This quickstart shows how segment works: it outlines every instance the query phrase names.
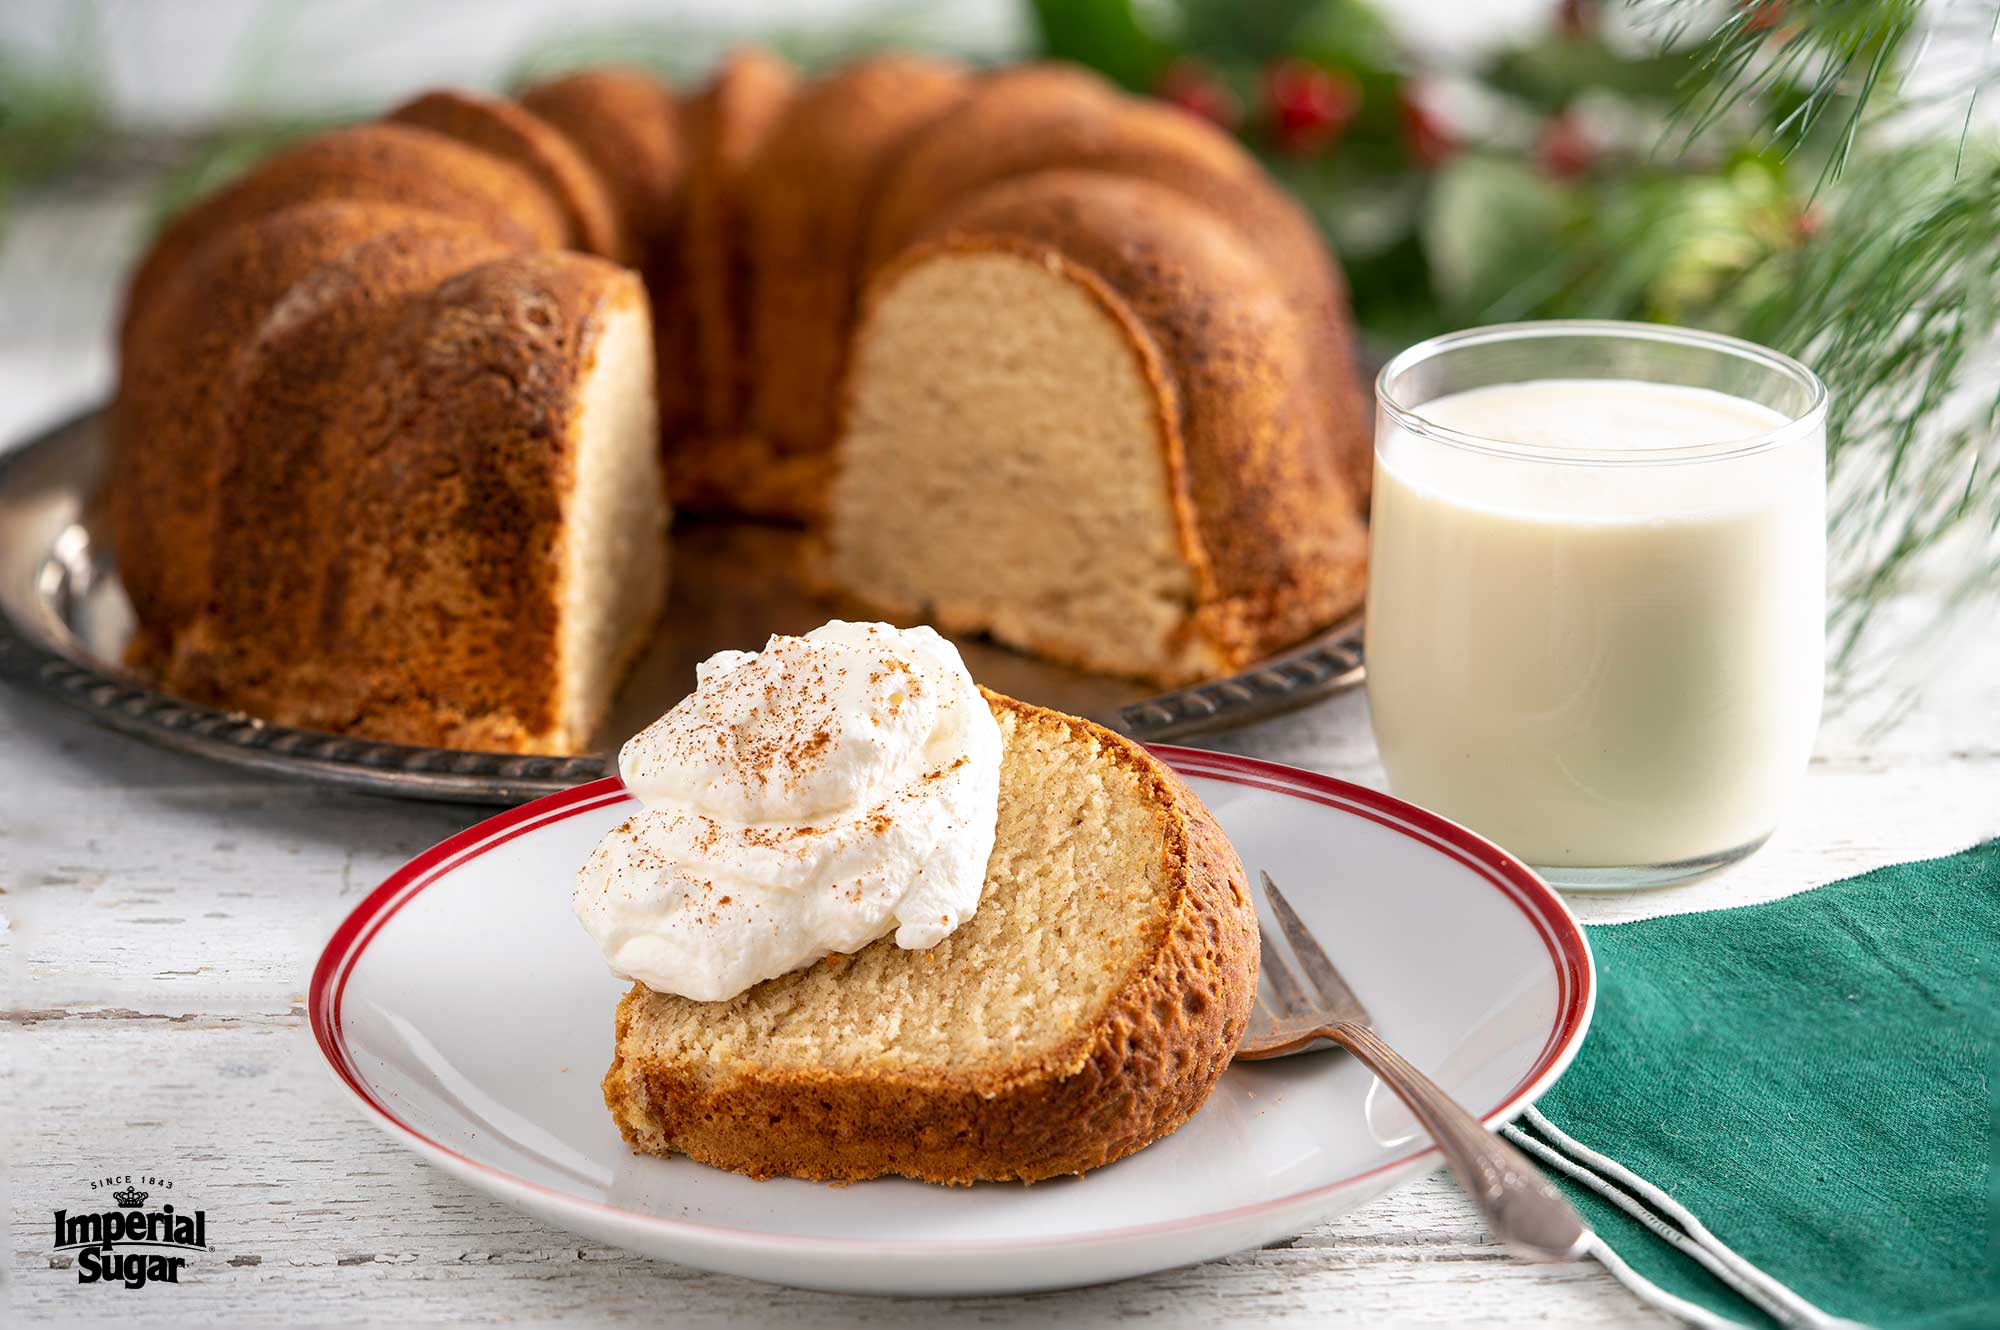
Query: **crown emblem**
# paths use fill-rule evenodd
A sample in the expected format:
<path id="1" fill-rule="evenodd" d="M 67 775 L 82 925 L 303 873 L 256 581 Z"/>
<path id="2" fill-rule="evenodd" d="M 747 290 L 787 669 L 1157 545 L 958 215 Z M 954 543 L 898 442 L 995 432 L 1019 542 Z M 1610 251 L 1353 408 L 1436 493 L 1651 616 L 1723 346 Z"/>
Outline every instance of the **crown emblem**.
<path id="1" fill-rule="evenodd" d="M 113 1198 L 121 1207 L 130 1208 L 137 1208 L 143 1205 L 149 1194 L 146 1191 L 128 1187 L 113 1194 Z"/>

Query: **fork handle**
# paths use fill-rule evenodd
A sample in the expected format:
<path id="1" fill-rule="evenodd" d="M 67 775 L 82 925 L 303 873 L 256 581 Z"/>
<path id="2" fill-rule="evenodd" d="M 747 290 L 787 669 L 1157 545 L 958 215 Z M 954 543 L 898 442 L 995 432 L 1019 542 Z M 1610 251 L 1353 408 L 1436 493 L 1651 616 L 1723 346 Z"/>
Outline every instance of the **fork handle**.
<path id="1" fill-rule="evenodd" d="M 1342 1045 L 1392 1089 L 1433 1138 L 1455 1177 L 1483 1216 L 1491 1233 L 1522 1257 L 1550 1262 L 1579 1260 L 1593 1235 L 1576 1211 L 1519 1150 L 1483 1125 L 1368 1027 L 1351 1022 L 1342 1022 L 1324 1027 L 1316 1033 Z"/>

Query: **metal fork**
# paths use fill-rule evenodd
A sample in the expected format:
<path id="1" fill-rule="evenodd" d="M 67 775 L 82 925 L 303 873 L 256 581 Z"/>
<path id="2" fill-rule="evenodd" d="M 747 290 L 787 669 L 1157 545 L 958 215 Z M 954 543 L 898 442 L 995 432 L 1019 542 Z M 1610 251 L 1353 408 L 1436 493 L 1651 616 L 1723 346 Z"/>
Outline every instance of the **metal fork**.
<path id="1" fill-rule="evenodd" d="M 1261 960 L 1257 1001 L 1235 1057 L 1241 1061 L 1275 1058 L 1304 1052 L 1324 1038 L 1348 1050 L 1398 1096 L 1434 1139 L 1451 1171 L 1484 1217 L 1492 1234 L 1520 1255 L 1539 1262 L 1580 1259 L 1593 1235 L 1577 1213 L 1520 1152 L 1481 1123 L 1371 1030 L 1370 1016 L 1267 873 L 1259 874 L 1273 913 L 1310 987 L 1302 985 L 1260 924 Z"/>

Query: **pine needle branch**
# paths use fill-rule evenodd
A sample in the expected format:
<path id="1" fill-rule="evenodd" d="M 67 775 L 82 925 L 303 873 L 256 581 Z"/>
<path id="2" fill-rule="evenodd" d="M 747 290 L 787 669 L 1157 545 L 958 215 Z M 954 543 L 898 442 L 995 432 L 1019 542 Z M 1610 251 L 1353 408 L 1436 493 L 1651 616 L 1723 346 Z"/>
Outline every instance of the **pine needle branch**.
<path id="1" fill-rule="evenodd" d="M 1757 294 L 1735 307 L 1716 310 L 1713 322 L 1806 360 L 1832 388 L 1829 439 L 1834 499 L 1830 523 L 1836 661 L 1852 659 L 1883 600 L 1903 587 L 1925 558 L 1949 540 L 1967 542 L 1947 590 L 2000 581 L 2000 399 L 1989 371 L 2000 334 L 2000 248 L 1993 244 L 1993 218 L 2000 215 L 2000 156 L 1984 155 L 1967 166 L 1948 142 L 1863 153 L 1854 162 L 1867 182 L 1845 184 L 1831 200 L 1827 220 L 1811 244 L 1772 256 L 1744 281 Z"/>
<path id="2" fill-rule="evenodd" d="M 1990 369 L 2000 352 L 2000 248 L 1992 240 L 2000 206 L 2000 156 L 1974 132 L 1974 102 L 1999 71 L 1984 57 L 1975 76 L 1919 100 L 1904 95 L 1913 35 L 1923 35 L 1922 58 L 1942 34 L 1976 50 L 2000 34 L 2000 0 L 1974 0 L 1926 13 L 1919 0 L 1745 0 L 1704 30 L 1697 25 L 1714 10 L 1692 0 L 1631 0 L 1632 8 L 1662 41 L 1690 48 L 1691 56 L 1669 124 L 1691 139 L 1726 122 L 1770 162 L 1803 156 L 1816 170 L 1806 206 L 1815 231 L 1804 244 L 1772 246 L 1708 307 L 1684 315 L 1786 351 L 1811 364 L 1829 386 L 1831 634 L 1838 677 L 1860 688 L 1854 667 L 1882 606 L 1949 547 L 1955 554 L 1940 601 L 1949 611 L 1971 588 L 2000 585 L 2000 398 Z M 1957 132 L 1904 133 L 1898 119 L 1956 95 L 1967 101 Z"/>
<path id="3" fill-rule="evenodd" d="M 1921 0 L 1814 0 L 1806 4 L 1781 0 L 1744 0 L 1704 33 L 1696 32 L 1693 15 L 1710 7 L 1685 0 L 1629 0 L 1640 23 L 1666 44 L 1695 43 L 1673 121 L 1684 131 L 1683 147 L 1737 111 L 1777 117 L 1758 128 L 1769 147 L 1785 157 L 1815 144 L 1815 132 L 1839 120 L 1826 145 L 1818 189 L 1840 176 L 1856 143 L 1865 113 L 1920 19 Z"/>

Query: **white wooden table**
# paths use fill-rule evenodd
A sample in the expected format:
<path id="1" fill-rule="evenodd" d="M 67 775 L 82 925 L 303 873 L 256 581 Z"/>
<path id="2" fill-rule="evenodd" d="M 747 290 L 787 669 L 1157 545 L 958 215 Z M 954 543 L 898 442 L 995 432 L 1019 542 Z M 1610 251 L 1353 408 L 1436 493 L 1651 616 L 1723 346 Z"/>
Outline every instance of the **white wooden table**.
<path id="1" fill-rule="evenodd" d="M 0 1324 L 598 1322 L 920 1326 L 948 1316 L 976 1324 L 1644 1326 L 1663 1324 L 1593 1265 L 1532 1268 L 1498 1250 L 1447 1178 L 1437 1174 L 1294 1240 L 1205 1265 L 1093 1289 L 1017 1298 L 924 1303 L 806 1293 L 654 1263 L 540 1225 L 438 1173 L 381 1135 L 323 1069 L 303 1015 L 308 973 L 326 936 L 357 899 L 404 859 L 484 814 L 467 808 L 399 803 L 271 781 L 144 747 L 18 692 L 0 689 L 0 1135 L 12 1221 Z M 1648 894 L 1572 899 L 1586 923 L 1737 904 L 1780 896 L 1883 863 L 1948 852 L 2000 831 L 2000 602 L 1989 599 L 1963 613 L 1915 708 L 1888 733 L 1870 733 L 1876 705 L 1829 716 L 1798 809 L 1772 844 L 1745 864 L 1702 884 Z M 11 440 L 103 388 L 109 366 L 100 345 L 115 274 L 67 267 L 79 227 L 122 233 L 130 212 L 104 203 L 27 218 L 0 253 L 0 439 Z M 180 1287 L 86 1287 L 51 1246 L 52 1210 L 88 1205 L 90 1178 L 169 1176 L 176 1196 L 207 1211 L 212 1254 L 194 1261 Z M 1217 745 L 1380 785 L 1362 699 L 1351 695 Z"/>

